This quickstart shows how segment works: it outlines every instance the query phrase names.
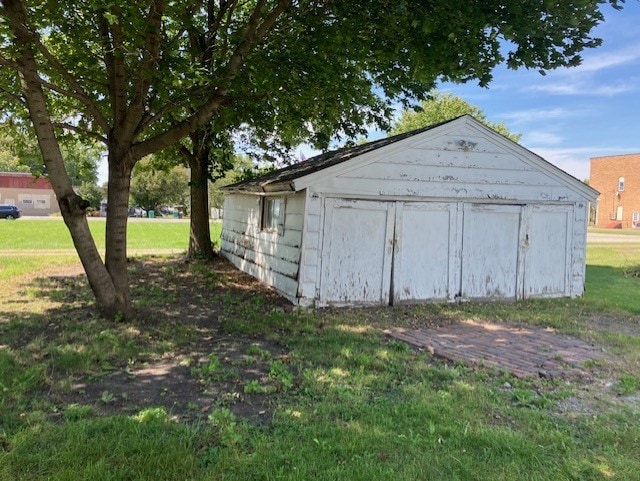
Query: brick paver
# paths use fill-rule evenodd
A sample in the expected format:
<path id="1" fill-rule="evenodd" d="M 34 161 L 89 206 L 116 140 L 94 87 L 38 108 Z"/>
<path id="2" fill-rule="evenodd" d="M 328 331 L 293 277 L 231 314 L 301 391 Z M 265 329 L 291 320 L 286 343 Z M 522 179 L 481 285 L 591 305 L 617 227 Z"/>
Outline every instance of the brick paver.
<path id="1" fill-rule="evenodd" d="M 453 361 L 507 370 L 517 377 L 553 377 L 583 374 L 584 361 L 600 359 L 603 355 L 596 347 L 577 339 L 539 328 L 465 321 L 454 325 L 433 329 L 419 329 L 393 328 L 386 331 L 390 336 L 418 347 L 428 349 L 433 355 Z"/>

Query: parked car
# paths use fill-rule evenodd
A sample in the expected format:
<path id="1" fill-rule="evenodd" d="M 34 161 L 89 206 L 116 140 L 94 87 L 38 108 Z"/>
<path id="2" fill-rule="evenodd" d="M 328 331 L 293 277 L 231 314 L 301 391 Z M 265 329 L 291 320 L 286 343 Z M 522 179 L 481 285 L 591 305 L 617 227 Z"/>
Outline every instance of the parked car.
<path id="1" fill-rule="evenodd" d="M 130 207 L 129 210 L 129 214 L 128 212 L 129 217 L 146 217 L 147 215 L 147 211 L 139 207 Z"/>
<path id="2" fill-rule="evenodd" d="M 0 205 L 0 219 L 5 218 L 3 219 L 13 220 L 21 217 L 22 214 L 20 209 L 13 205 Z"/>

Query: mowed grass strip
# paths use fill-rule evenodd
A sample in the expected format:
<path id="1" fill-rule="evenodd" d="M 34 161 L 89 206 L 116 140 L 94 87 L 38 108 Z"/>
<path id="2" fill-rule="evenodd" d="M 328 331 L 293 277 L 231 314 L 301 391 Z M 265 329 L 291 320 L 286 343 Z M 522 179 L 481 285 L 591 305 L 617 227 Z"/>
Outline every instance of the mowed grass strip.
<path id="1" fill-rule="evenodd" d="M 584 302 L 605 310 L 621 310 L 640 315 L 640 237 L 638 243 L 622 244 L 604 244 L 590 245 L 587 250 L 587 278 Z"/>
<path id="2" fill-rule="evenodd" d="M 66 226 L 61 218 L 54 218 L 38 220 L 24 218 L 16 221 L 8 221 L 0 223 L 0 254 L 5 250 L 40 250 L 73 249 L 71 237 Z M 129 220 L 127 235 L 128 249 L 186 249 L 188 245 L 189 233 L 189 222 L 166 220 Z M 89 227 L 98 248 L 103 250 L 105 246 L 105 219 L 89 219 Z M 211 222 L 211 236 L 214 243 L 218 241 L 221 229 L 221 222 Z"/>

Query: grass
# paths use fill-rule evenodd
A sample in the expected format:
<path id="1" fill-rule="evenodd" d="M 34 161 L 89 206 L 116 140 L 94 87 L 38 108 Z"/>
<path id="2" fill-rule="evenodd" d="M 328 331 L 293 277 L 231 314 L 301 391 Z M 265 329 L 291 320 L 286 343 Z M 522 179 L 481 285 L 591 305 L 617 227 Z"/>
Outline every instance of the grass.
<path id="1" fill-rule="evenodd" d="M 169 283 L 184 284 L 190 274 L 203 283 L 207 303 L 224 305 L 220 326 L 184 320 L 194 306 L 169 317 L 155 316 L 151 322 L 123 326 L 90 315 L 87 289 L 69 298 L 70 285 L 59 279 L 32 280 L 25 288 L 40 292 L 19 309 L 3 297 L 0 303 L 0 480 L 245 480 L 249 479 L 324 480 L 640 480 L 640 299 L 640 279 L 625 274 L 629 267 L 640 264 L 640 244 L 603 245 L 588 247 L 587 293 L 582 299 L 537 300 L 515 303 L 404 306 L 398 308 L 287 312 L 273 307 L 261 293 L 251 291 L 245 299 L 231 289 L 236 283 L 200 264 L 180 270 L 180 264 L 167 264 L 163 272 Z M 616 353 L 616 360 L 593 363 L 591 380 L 518 380 L 501 371 L 475 369 L 434 359 L 430 354 L 387 339 L 382 332 L 386 325 L 447 322 L 472 318 L 545 325 L 581 337 Z M 132 412 L 118 411 L 123 397 L 109 389 L 97 403 L 77 404 L 56 393 L 70 391 L 64 386 L 95 379 L 109 379 L 113 374 L 187 348 L 200 339 L 220 334 L 231 343 L 228 351 L 208 352 L 200 362 L 192 361 L 186 369 L 205 390 L 234 378 L 241 368 L 262 370 L 262 376 L 238 380 L 240 388 L 230 403 L 214 403 L 189 421 L 160 406 L 140 406 Z M 142 303 L 171 313 L 181 293 L 164 285 L 158 288 L 170 299 L 158 305 L 157 293 L 143 285 L 136 293 Z M 261 423 L 233 412 L 234 403 L 242 399 L 259 410 Z M 7 283 L 19 279 L 3 269 Z M 134 264 L 133 273 L 143 273 L 143 264 Z M 29 266 L 36 271 L 44 266 L 36 260 Z"/>
<path id="2" fill-rule="evenodd" d="M 41 271 L 47 268 L 74 263 L 77 262 L 77 255 L 71 254 L 44 255 L 40 254 L 36 256 L 10 255 L 2 255 L 0 250 L 0 281 L 9 281 L 27 273 Z"/>
<path id="3" fill-rule="evenodd" d="M 43 220 L 23 219 L 13 222 L 2 222 L 0 232 L 0 282 L 31 272 L 37 272 L 47 268 L 75 263 L 77 259 L 69 232 L 61 218 L 52 218 Z M 186 250 L 188 242 L 189 226 L 188 222 L 142 221 L 130 221 L 128 225 L 128 251 L 134 255 L 139 251 L 159 251 L 166 250 L 177 251 Z M 98 249 L 105 250 L 105 219 L 92 219 L 88 223 Z M 219 242 L 221 223 L 211 221 L 211 235 L 215 245 Z"/>
<path id="4" fill-rule="evenodd" d="M 64 223 L 60 217 L 40 220 L 23 219 L 13 222 L 4 222 L 0 231 L 0 250 L 40 250 L 73 249 L 71 237 Z M 186 250 L 188 242 L 189 222 L 179 222 L 146 220 L 144 221 L 129 221 L 128 226 L 128 249 L 181 249 Z M 104 249 L 105 243 L 105 223 L 103 219 L 93 219 L 88 222 L 91 232 L 99 249 Z M 222 226 L 219 222 L 211 222 L 212 238 L 216 243 Z"/>

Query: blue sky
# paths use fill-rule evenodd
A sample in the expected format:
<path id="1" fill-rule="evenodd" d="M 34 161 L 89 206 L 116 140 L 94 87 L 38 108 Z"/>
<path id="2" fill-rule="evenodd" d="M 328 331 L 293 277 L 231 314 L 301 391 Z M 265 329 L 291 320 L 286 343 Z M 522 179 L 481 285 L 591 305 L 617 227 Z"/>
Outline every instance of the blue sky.
<path id="1" fill-rule="evenodd" d="M 470 84 L 463 85 L 443 84 L 439 90 L 452 93 L 483 109 L 488 118 L 495 122 L 505 121 L 510 130 L 523 134 L 521 144 L 567 172 L 581 179 L 589 178 L 589 157 L 640 152 L 640 0 L 628 0 L 623 11 L 616 11 L 607 5 L 602 7 L 606 20 L 593 33 L 604 40 L 601 47 L 583 52 L 583 64 L 578 67 L 554 70 L 543 76 L 536 71 L 519 70 L 513 71 L 501 66 L 495 70 L 493 82 L 486 89 Z"/>

